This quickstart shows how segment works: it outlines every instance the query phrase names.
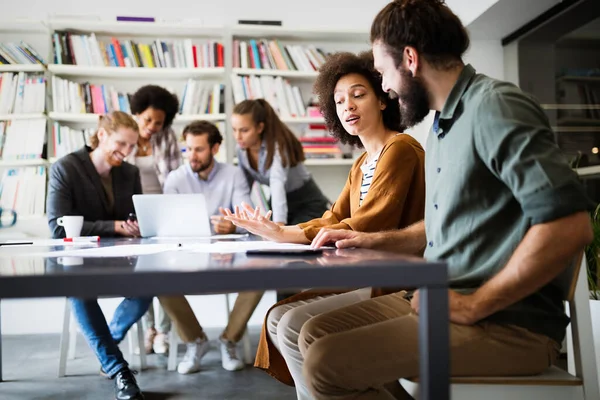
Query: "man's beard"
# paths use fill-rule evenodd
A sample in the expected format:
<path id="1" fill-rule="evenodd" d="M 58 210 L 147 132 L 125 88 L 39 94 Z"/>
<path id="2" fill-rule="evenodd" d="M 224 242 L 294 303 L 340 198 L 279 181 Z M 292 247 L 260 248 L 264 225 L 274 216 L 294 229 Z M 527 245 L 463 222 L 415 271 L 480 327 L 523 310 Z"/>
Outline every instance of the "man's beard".
<path id="1" fill-rule="evenodd" d="M 106 152 L 104 153 L 104 157 L 107 163 L 112 167 L 117 167 L 122 165 L 122 160 L 117 159 L 112 156 L 117 152 L 111 151 L 110 152 Z"/>
<path id="2" fill-rule="evenodd" d="M 212 153 L 209 159 L 206 164 L 200 163 L 196 164 L 198 165 L 197 167 L 191 166 L 193 172 L 195 173 L 199 173 L 204 171 L 210 167 L 213 162 L 214 156 L 213 158 Z"/>
<path id="3" fill-rule="evenodd" d="M 402 76 L 403 85 L 399 93 L 392 93 L 398 98 L 401 114 L 401 124 L 407 128 L 410 128 L 423 121 L 429 113 L 430 109 L 428 94 L 426 89 L 420 78 L 414 77 L 408 69 L 401 68 L 400 72 Z"/>

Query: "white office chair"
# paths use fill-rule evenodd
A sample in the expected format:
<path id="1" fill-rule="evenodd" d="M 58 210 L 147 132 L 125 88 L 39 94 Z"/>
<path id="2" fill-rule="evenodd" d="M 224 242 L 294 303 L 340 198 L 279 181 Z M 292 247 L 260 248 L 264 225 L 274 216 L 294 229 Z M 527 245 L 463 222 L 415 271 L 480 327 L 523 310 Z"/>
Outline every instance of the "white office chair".
<path id="1" fill-rule="evenodd" d="M 519 377 L 459 377 L 451 378 L 451 398 L 455 399 L 466 400 L 484 399 L 489 400 L 529 400 L 533 399 L 556 400 L 572 399 L 581 400 L 600 400 L 600 392 L 596 364 L 591 319 L 589 305 L 589 297 L 587 281 L 587 263 L 583 254 L 558 278 L 557 283 L 563 288 L 564 300 L 568 302 L 571 319 L 570 327 L 567 331 L 567 337 L 569 360 L 569 373 L 554 366 L 549 367 L 545 372 L 537 376 Z M 415 380 L 400 379 L 400 383 L 410 394 L 417 398 L 418 384 Z"/>
<path id="2" fill-rule="evenodd" d="M 177 361 L 178 355 L 177 351 L 179 340 L 176 327 L 173 321 L 171 329 L 169 333 L 169 347 L 170 349 L 168 357 L 167 369 L 170 371 L 175 371 L 177 368 Z M 243 359 L 246 364 L 252 364 L 253 360 L 250 340 L 247 329 L 246 330 L 242 339 L 243 345 Z M 226 308 L 227 315 L 229 321 L 229 317 L 231 310 L 230 305 L 229 294 L 225 294 Z"/>
<path id="3" fill-rule="evenodd" d="M 60 351 L 58 375 L 59 378 L 66 376 L 66 369 L 67 359 L 75 359 L 76 343 L 76 334 L 77 332 L 75 320 L 71 318 L 71 311 L 68 299 L 65 297 L 65 305 L 63 319 L 63 326 L 60 343 Z M 146 369 L 146 355 L 143 350 L 144 336 L 144 332 L 141 320 L 136 323 L 136 335 L 137 343 L 133 344 L 134 340 L 131 330 L 128 333 L 129 350 L 131 359 L 135 357 L 134 350 L 137 346 L 139 350 L 140 371 Z"/>

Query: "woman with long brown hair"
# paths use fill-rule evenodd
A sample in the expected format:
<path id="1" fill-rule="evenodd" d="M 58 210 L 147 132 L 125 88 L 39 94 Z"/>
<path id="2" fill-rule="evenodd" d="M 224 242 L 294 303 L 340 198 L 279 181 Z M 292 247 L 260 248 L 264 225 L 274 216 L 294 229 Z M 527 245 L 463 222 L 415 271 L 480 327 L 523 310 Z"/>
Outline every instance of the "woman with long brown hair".
<path id="1" fill-rule="evenodd" d="M 240 165 L 249 181 L 250 187 L 254 181 L 269 186 L 271 194 L 270 203 L 274 222 L 284 225 L 301 223 L 321 216 L 328 207 L 328 201 L 316 184 L 304 164 L 305 157 L 301 144 L 294 134 L 279 118 L 269 103 L 263 99 L 242 101 L 234 107 L 231 122 L 234 136 L 238 145 L 237 155 Z"/>

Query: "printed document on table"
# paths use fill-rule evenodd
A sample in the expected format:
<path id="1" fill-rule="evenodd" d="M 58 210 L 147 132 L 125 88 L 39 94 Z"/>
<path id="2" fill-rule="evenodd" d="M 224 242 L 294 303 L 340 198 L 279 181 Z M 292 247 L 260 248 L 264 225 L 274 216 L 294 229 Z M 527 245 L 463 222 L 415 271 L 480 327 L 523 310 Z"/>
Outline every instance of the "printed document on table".
<path id="1" fill-rule="evenodd" d="M 92 248 L 67 250 L 50 252 L 38 253 L 34 254 L 37 256 L 52 257 L 64 257 L 68 256 L 81 257 L 123 257 L 153 254 L 168 251 L 175 251 L 179 249 L 179 243 L 169 243 L 167 244 L 141 244 L 121 245 Z"/>

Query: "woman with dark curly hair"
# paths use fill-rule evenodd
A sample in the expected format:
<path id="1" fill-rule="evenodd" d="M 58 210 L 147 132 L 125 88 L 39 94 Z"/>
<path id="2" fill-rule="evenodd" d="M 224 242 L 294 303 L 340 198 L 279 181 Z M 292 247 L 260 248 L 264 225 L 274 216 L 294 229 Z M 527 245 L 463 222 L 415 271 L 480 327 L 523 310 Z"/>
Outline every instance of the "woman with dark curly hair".
<path id="1" fill-rule="evenodd" d="M 310 243 L 323 228 L 348 229 L 371 232 L 403 228 L 423 219 L 425 200 L 424 151 L 415 139 L 401 132 L 399 104 L 382 90 L 381 78 L 374 68 L 372 54 L 368 52 L 357 55 L 350 53 L 336 53 L 320 68 L 314 91 L 320 98 L 320 107 L 329 129 L 340 141 L 362 147 L 366 150 L 354 163 L 343 190 L 335 204 L 322 217 L 294 226 L 280 227 L 250 208 L 228 218 L 236 224 L 270 240 L 286 242 Z M 286 384 L 295 384 L 298 399 L 312 399 L 302 377 L 303 357 L 298 348 L 298 336 L 303 324 L 312 316 L 375 296 L 394 291 L 366 288 L 343 294 L 311 290 L 303 292 L 276 304 L 267 315 L 255 364 Z M 329 298 L 325 308 L 320 300 Z"/>
<path id="2" fill-rule="evenodd" d="M 139 167 L 141 174 L 143 194 L 162 193 L 162 187 L 167 176 L 171 171 L 177 169 L 182 163 L 181 150 L 178 145 L 176 136 L 171 127 L 179 107 L 179 102 L 176 96 L 164 88 L 156 85 L 147 85 L 138 89 L 132 96 L 130 100 L 131 111 L 139 126 L 140 134 L 137 146 L 134 152 L 128 157 L 127 161 Z"/>
<path id="3" fill-rule="evenodd" d="M 140 133 L 136 148 L 125 161 L 138 166 L 140 173 L 143 194 L 162 194 L 163 186 L 168 174 L 179 167 L 182 163 L 181 151 L 178 145 L 176 136 L 171 127 L 179 107 L 177 96 L 162 87 L 154 85 L 147 85 L 138 89 L 132 96 L 130 100 L 130 107 L 139 128 Z M 168 333 L 171 328 L 171 320 L 161 307 L 155 310 L 152 303 L 143 318 L 146 329 L 144 349 L 146 353 L 155 352 L 161 354 L 168 352 Z M 157 311 L 157 320 L 155 324 L 155 311 Z"/>

